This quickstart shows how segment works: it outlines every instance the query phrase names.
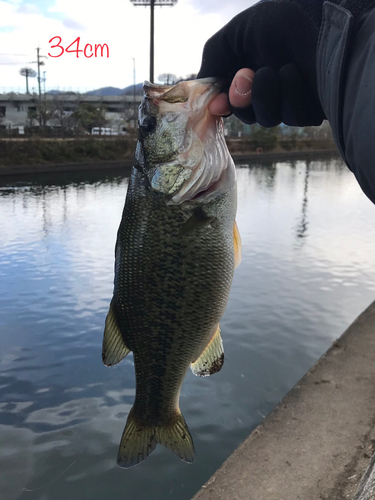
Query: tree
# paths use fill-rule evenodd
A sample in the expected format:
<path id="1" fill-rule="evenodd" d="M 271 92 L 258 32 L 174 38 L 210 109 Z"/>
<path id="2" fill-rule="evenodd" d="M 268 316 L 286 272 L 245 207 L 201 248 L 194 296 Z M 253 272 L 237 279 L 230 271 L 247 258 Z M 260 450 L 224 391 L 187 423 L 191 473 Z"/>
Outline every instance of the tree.
<path id="1" fill-rule="evenodd" d="M 275 127 L 271 128 L 265 128 L 255 123 L 252 128 L 252 133 L 251 138 L 255 148 L 261 148 L 265 151 L 270 151 L 276 147 L 277 143 L 277 133 Z"/>
<path id="2" fill-rule="evenodd" d="M 74 120 L 72 111 L 68 109 L 72 104 L 71 100 L 64 99 L 64 95 L 57 94 L 53 96 L 52 101 L 49 106 L 50 110 L 50 119 L 57 122 L 61 130 L 63 139 L 65 136 L 65 131 L 73 126 L 75 120 Z"/>
<path id="3" fill-rule="evenodd" d="M 37 107 L 29 107 L 28 110 L 28 115 L 29 127 L 33 128 L 32 127 L 34 126 L 34 122 L 38 119 L 38 114 L 36 108 Z"/>
<path id="4" fill-rule="evenodd" d="M 94 127 L 98 127 L 101 132 L 101 128 L 105 126 L 107 120 L 105 116 L 106 109 L 104 104 L 96 105 L 89 103 L 80 103 L 78 107 L 72 114 L 72 116 L 78 123 L 83 129 L 91 133 Z"/>
<path id="5" fill-rule="evenodd" d="M 197 74 L 196 73 L 192 73 L 187 75 L 186 76 L 186 80 L 195 80 L 197 78 Z"/>
<path id="6" fill-rule="evenodd" d="M 124 100 L 122 107 L 121 116 L 121 125 L 124 124 L 131 129 L 134 130 L 137 128 L 139 103 L 135 102 L 130 103 Z"/>
<path id="7" fill-rule="evenodd" d="M 168 85 L 172 85 L 176 82 L 177 78 L 176 75 L 168 73 L 164 73 L 158 76 L 158 81 L 162 82 L 164 84 Z"/>

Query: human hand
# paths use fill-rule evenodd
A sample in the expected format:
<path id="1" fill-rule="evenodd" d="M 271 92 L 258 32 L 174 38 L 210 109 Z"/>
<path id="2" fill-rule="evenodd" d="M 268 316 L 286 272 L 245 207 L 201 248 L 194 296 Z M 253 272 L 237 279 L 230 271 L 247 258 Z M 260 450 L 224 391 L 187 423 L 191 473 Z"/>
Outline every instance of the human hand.
<path id="1" fill-rule="evenodd" d="M 230 86 L 227 93 L 218 95 L 211 103 L 209 109 L 213 114 L 226 115 L 232 112 L 245 123 L 258 123 L 269 128 L 282 122 L 294 126 L 320 125 L 325 117 L 318 96 L 316 76 L 316 52 L 318 33 L 317 23 L 309 17 L 297 1 L 270 1 L 261 2 L 239 14 L 207 41 L 203 53 L 202 64 L 197 78 L 210 77 L 214 76 L 228 79 Z M 315 0 L 318 8 L 322 1 Z"/>
<path id="2" fill-rule="evenodd" d="M 252 88 L 255 72 L 248 68 L 243 68 L 237 72 L 232 81 L 228 93 L 221 93 L 212 100 L 209 106 L 209 110 L 212 114 L 226 117 L 232 113 L 231 106 L 238 108 L 245 108 L 251 105 L 251 100 Z"/>

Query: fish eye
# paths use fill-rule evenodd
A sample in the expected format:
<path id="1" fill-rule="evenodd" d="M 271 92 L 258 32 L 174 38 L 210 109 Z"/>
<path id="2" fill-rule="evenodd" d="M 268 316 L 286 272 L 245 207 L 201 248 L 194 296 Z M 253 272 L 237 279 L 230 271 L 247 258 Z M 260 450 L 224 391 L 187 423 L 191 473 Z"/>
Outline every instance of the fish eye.
<path id="1" fill-rule="evenodd" d="M 147 115 L 142 121 L 140 125 L 140 132 L 142 136 L 144 138 L 151 134 L 155 131 L 157 122 L 156 117 L 151 115 Z"/>

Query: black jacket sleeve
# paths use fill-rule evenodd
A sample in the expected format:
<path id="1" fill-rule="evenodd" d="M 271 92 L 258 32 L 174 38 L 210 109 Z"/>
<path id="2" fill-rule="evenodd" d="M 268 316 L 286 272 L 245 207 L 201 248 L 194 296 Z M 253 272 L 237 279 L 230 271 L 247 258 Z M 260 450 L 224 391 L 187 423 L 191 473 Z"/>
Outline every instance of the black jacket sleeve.
<path id="1" fill-rule="evenodd" d="M 234 114 L 246 123 L 258 123 L 266 127 L 273 127 L 282 122 L 288 125 L 297 126 L 320 125 L 325 117 L 318 98 L 316 71 L 316 55 L 320 22 L 318 14 L 322 9 L 323 0 L 269 0 L 261 1 L 240 13 L 206 42 L 203 52 L 202 64 L 197 78 L 216 77 L 227 79 L 229 85 L 237 71 L 242 68 L 251 68 L 255 73 L 252 91 L 252 104 L 246 108 L 232 108 Z M 304 7 L 310 6 L 309 13 Z M 303 8 L 300 3 L 306 4 Z"/>
<path id="2" fill-rule="evenodd" d="M 349 168 L 354 174 L 362 189 L 371 201 L 375 204 L 375 7 L 370 8 L 359 20 L 355 20 L 351 12 L 341 6 L 326 1 L 323 7 L 323 20 L 317 50 L 317 74 L 319 95 L 323 108 L 332 128 L 334 138 L 341 155 Z"/>

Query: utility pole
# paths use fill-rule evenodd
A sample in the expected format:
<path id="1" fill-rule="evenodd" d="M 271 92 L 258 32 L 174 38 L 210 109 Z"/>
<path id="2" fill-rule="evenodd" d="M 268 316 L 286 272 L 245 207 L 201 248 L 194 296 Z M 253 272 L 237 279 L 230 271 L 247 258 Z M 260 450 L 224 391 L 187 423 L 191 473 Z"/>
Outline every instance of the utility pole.
<path id="1" fill-rule="evenodd" d="M 44 63 L 40 61 L 40 56 L 39 51 L 40 53 L 40 49 L 39 47 L 35 50 L 37 50 L 37 59 L 38 77 L 38 81 L 39 97 L 40 100 L 41 96 L 41 85 L 40 68 L 41 64 L 43 64 Z"/>
<path id="2" fill-rule="evenodd" d="M 150 50 L 150 82 L 153 83 L 154 79 L 154 6 L 168 6 L 172 7 L 176 4 L 178 0 L 130 0 L 134 6 L 150 6 Z"/>
<path id="3" fill-rule="evenodd" d="M 41 58 L 49 59 L 48 58 L 47 56 L 40 55 L 40 49 L 41 48 L 37 47 L 37 61 L 33 61 L 32 63 L 36 63 L 37 64 L 38 74 L 38 81 L 39 101 L 39 124 L 42 125 L 41 106 L 41 83 L 42 79 L 40 75 L 40 66 L 44 65 L 44 63 L 45 62 L 41 61 Z"/>
<path id="4" fill-rule="evenodd" d="M 38 83 L 39 95 L 39 99 L 41 99 L 41 83 L 42 79 L 40 75 L 40 66 L 44 65 L 44 62 L 40 59 L 43 58 L 48 59 L 47 56 L 40 55 L 40 49 L 39 47 L 35 50 L 37 50 L 37 61 L 36 61 L 38 68 Z"/>

